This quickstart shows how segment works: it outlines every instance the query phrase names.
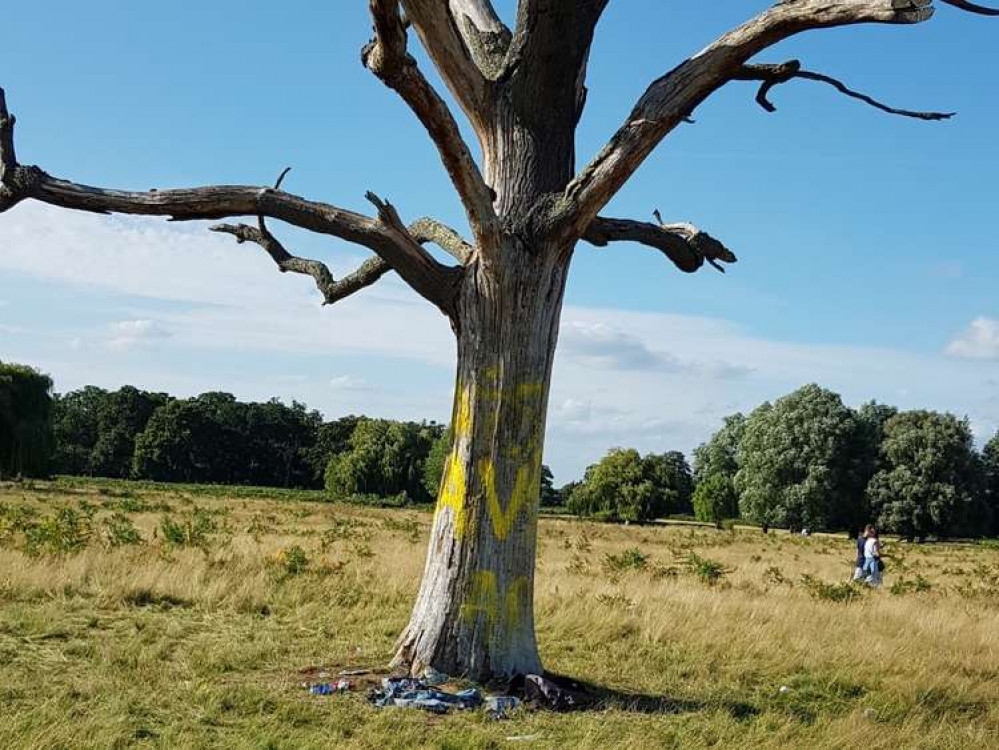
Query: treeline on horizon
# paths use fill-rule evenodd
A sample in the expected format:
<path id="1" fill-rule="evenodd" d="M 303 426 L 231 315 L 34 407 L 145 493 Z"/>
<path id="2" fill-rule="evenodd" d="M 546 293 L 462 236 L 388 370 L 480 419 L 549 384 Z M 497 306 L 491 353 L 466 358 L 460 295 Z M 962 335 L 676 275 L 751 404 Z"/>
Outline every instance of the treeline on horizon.
<path id="1" fill-rule="evenodd" d="M 633 449 L 616 448 L 587 469 L 582 479 L 556 490 L 547 466 L 541 473 L 541 504 L 601 520 L 638 522 L 686 514 L 719 525 L 738 520 L 768 528 L 854 531 L 870 522 L 907 538 L 990 536 L 999 533 L 999 433 L 978 453 L 967 419 L 926 410 L 904 411 L 874 401 L 852 410 L 836 394 L 813 383 L 745 415 L 731 414 L 709 440 L 695 449 L 693 469 L 679 450 L 643 456 Z M 126 386 L 112 392 L 92 385 L 62 395 L 53 393 L 52 379 L 29 366 L 0 363 L 0 478 L 59 474 L 176 482 L 324 489 L 335 499 L 396 505 L 431 502 L 436 494 L 451 441 L 445 426 L 431 422 L 405 422 L 350 415 L 330 421 L 298 402 L 241 402 L 229 393 L 211 392 L 183 399 Z"/>

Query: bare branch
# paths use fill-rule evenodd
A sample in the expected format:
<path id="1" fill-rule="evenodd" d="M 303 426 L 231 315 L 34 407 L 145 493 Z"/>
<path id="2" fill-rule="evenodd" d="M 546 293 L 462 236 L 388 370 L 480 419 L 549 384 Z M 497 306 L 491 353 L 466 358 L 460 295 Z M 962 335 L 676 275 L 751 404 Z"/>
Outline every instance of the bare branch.
<path id="1" fill-rule="evenodd" d="M 380 257 L 369 258 L 357 270 L 338 281 L 334 277 L 327 266 L 320 261 L 301 258 L 290 254 L 284 247 L 269 231 L 244 224 L 219 224 L 209 227 L 211 231 L 230 234 L 236 238 L 237 243 L 252 242 L 261 246 L 269 255 L 282 273 L 290 272 L 312 276 L 324 300 L 323 305 L 333 304 L 361 289 L 373 284 L 392 268 Z"/>
<path id="2" fill-rule="evenodd" d="M 965 0 L 941 0 L 941 2 L 972 13 L 989 16 L 999 16 L 999 9 L 991 8 L 972 3 Z"/>
<path id="3" fill-rule="evenodd" d="M 417 116 L 435 143 L 445 167 L 465 207 L 477 244 L 487 245 L 498 230 L 498 220 L 492 205 L 493 195 L 483 179 L 478 167 L 448 107 L 419 70 L 415 61 L 407 52 L 407 33 L 400 14 L 398 0 L 370 0 L 370 7 L 374 23 L 375 39 L 365 47 L 362 57 L 365 65 L 388 86 L 397 92 Z"/>
<path id="4" fill-rule="evenodd" d="M 500 71 L 511 41 L 511 32 L 501 20 L 489 0 L 449 0 L 448 3 L 453 20 L 473 61 L 486 77 L 492 79 L 496 77 Z"/>
<path id="5" fill-rule="evenodd" d="M 328 204 L 309 200 L 283 191 L 265 187 L 224 185 L 165 190 L 121 191 L 83 185 L 53 177 L 37 167 L 14 164 L 11 150 L 0 140 L 0 160 L 6 164 L 0 189 L 0 213 L 29 198 L 64 208 L 104 214 L 118 213 L 169 217 L 173 220 L 208 220 L 244 216 L 268 217 L 319 233 L 330 235 L 367 247 L 388 263 L 418 293 L 451 317 L 455 316 L 454 303 L 461 270 L 443 266 L 408 235 L 383 215 L 376 219 Z M 0 104 L 0 120 L 11 121 Z"/>
<path id="6" fill-rule="evenodd" d="M 408 227 L 408 232 L 418 242 L 422 244 L 429 242 L 436 244 L 463 264 L 467 263 L 474 253 L 475 248 L 464 240 L 457 231 L 435 219 L 424 217 L 413 221 Z"/>
<path id="7" fill-rule="evenodd" d="M 8 111 L 4 91 L 0 88 L 0 186 L 7 187 L 13 180 L 17 163 L 14 142 L 14 131 L 16 120 Z"/>
<path id="8" fill-rule="evenodd" d="M 657 249 L 665 255 L 682 271 L 690 273 L 698 270 L 706 261 L 723 274 L 725 269 L 719 262 L 735 263 L 737 258 L 727 247 L 707 233 L 688 223 L 663 224 L 658 211 L 654 211 L 657 223 L 602 217 L 597 217 L 590 225 L 583 236 L 584 240 L 598 247 L 603 247 L 611 242 L 622 241 L 636 242 Z"/>
<path id="9" fill-rule="evenodd" d="M 807 30 L 865 23 L 912 24 L 928 20 L 934 14 L 929 0 L 781 0 L 751 20 L 723 36 L 705 49 L 650 85 L 624 123 L 600 152 L 567 187 L 565 213 L 569 231 L 579 237 L 599 211 L 621 187 L 662 139 L 689 116 L 702 101 L 737 75 L 750 58 L 780 41 Z"/>
<path id="10" fill-rule="evenodd" d="M 474 59 L 447 3 L 442 0 L 402 0 L 407 20 L 413 25 L 423 45 L 445 83 L 477 131 L 481 134 L 486 126 L 490 104 L 489 82 L 486 75 Z M 459 3 L 459 10 L 467 10 L 468 3 Z M 463 18 L 472 16 L 463 12 Z"/>
<path id="11" fill-rule="evenodd" d="M 793 60 L 780 64 L 746 64 L 735 74 L 734 80 L 761 81 L 762 83 L 755 100 L 769 113 L 777 110 L 767 96 L 773 87 L 797 78 L 825 83 L 832 86 L 845 95 L 859 100 L 887 113 L 916 119 L 933 121 L 949 119 L 956 113 L 949 113 L 926 111 L 915 111 L 895 108 L 878 101 L 867 95 L 849 88 L 842 82 L 830 76 L 803 70 L 799 61 Z"/>
<path id="12" fill-rule="evenodd" d="M 519 3 L 517 23 L 504 67 L 504 76 L 510 77 L 515 96 L 519 95 L 527 102 L 544 101 L 545 107 L 532 109 L 548 118 L 553 114 L 561 121 L 567 119 L 567 111 L 572 113 L 571 122 L 577 122 L 586 100 L 585 80 L 587 62 L 596 26 L 609 0 L 523 0 Z"/>

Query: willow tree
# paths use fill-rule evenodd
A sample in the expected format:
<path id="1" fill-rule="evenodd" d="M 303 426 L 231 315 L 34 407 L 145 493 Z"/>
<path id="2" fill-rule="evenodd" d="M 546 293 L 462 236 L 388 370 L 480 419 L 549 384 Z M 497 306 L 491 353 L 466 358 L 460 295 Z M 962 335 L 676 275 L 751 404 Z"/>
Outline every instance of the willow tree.
<path id="1" fill-rule="evenodd" d="M 774 86 L 799 78 L 824 83 L 891 113 L 931 120 L 949 115 L 893 109 L 795 61 L 772 63 L 752 61 L 772 45 L 804 31 L 856 24 L 917 24 L 933 16 L 932 0 L 781 0 L 652 82 L 601 151 L 580 170 L 575 163 L 574 134 L 586 101 L 586 68 L 595 29 L 608 0 L 520 0 L 512 32 L 486 0 L 369 0 L 374 37 L 363 49 L 362 64 L 405 101 L 431 138 L 467 214 L 469 239 L 432 218 L 405 223 L 393 205 L 369 192 L 374 215 L 364 215 L 292 194 L 280 187 L 222 186 L 130 192 L 76 184 L 15 160 L 13 120 L 0 103 L 0 212 L 25 199 L 91 212 L 163 215 L 179 221 L 255 217 L 252 224 L 220 224 L 211 228 L 262 247 L 282 271 L 311 275 L 328 304 L 368 287 L 392 270 L 447 317 L 456 336 L 458 357 L 453 413 L 453 446 L 447 459 L 422 582 L 411 620 L 399 640 L 396 661 L 417 671 L 427 665 L 476 678 L 540 670 L 533 623 L 533 586 L 539 477 L 550 378 L 567 273 L 577 243 L 637 242 L 656 249 L 685 273 L 736 259 L 724 245 L 691 224 L 609 217 L 600 213 L 652 151 L 712 94 L 734 80 L 759 82 L 758 103 L 772 111 L 768 94 Z M 336 280 L 324 263 L 292 255 L 269 230 L 266 218 L 363 245 L 375 254 L 350 275 Z M 413 31 L 476 135 L 480 160 L 472 153 L 452 112 L 409 53 Z M 424 245 L 434 243 L 456 259 L 454 264 L 441 264 Z M 961 0 L 943 0 L 970 12 L 997 13 Z"/>

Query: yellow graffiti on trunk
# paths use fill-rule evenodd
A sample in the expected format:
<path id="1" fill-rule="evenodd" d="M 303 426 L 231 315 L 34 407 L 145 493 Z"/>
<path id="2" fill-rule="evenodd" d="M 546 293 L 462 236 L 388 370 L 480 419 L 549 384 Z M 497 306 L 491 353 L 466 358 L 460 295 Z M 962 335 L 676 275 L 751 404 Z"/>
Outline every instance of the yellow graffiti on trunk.
<path id="1" fill-rule="evenodd" d="M 530 450 L 525 462 L 517 469 L 512 490 L 505 508 L 502 504 L 497 489 L 496 467 L 491 459 L 485 459 L 479 462 L 479 472 L 481 477 L 494 537 L 500 541 L 506 540 L 521 512 L 532 509 L 540 488 L 540 453 L 535 446 L 534 450 Z"/>
<path id="2" fill-rule="evenodd" d="M 498 410 L 506 399 L 507 406 L 518 419 L 513 426 L 529 430 L 531 435 L 526 441 L 514 442 L 500 448 L 504 459 L 518 464 L 513 480 L 513 485 L 504 507 L 498 487 L 502 482 L 497 476 L 496 466 L 492 457 L 479 459 L 476 465 L 494 538 L 502 542 L 509 536 L 522 511 L 532 512 L 535 507 L 540 483 L 541 448 L 534 416 L 539 413 L 538 399 L 543 395 L 543 383 L 531 382 L 496 388 L 499 373 L 495 367 L 483 374 L 484 386 L 475 388 L 475 420 L 496 423 L 499 417 Z M 464 536 L 476 518 L 468 512 L 468 474 L 459 448 L 472 440 L 473 422 L 473 388 L 459 384 L 452 422 L 454 444 L 445 464 L 443 480 L 437 505 L 437 514 L 449 507 L 452 515 L 455 535 L 458 540 Z"/>
<path id="3" fill-rule="evenodd" d="M 446 508 L 451 509 L 455 537 L 460 540 L 465 534 L 467 522 L 466 507 L 467 485 L 465 468 L 459 454 L 460 444 L 470 438 L 471 418 L 471 398 L 468 388 L 460 390 L 452 421 L 453 439 L 452 449 L 446 460 L 443 479 L 436 511 L 440 513 Z"/>
<path id="4" fill-rule="evenodd" d="M 461 618 L 466 621 L 471 621 L 480 616 L 484 618 L 491 636 L 493 628 L 499 627 L 501 632 L 509 637 L 523 625 L 522 618 L 525 611 L 525 600 L 529 590 L 529 583 L 526 576 L 516 576 L 501 594 L 495 572 L 488 570 L 479 570 L 472 574 L 466 599 L 461 608 Z"/>

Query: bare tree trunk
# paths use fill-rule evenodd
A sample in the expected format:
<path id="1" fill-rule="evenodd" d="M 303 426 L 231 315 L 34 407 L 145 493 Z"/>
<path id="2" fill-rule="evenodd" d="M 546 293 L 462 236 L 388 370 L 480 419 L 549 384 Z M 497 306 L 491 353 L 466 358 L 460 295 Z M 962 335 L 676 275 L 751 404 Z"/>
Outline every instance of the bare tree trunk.
<path id="1" fill-rule="evenodd" d="M 428 665 L 444 672 L 479 680 L 541 670 L 534 630 L 533 599 L 537 515 L 546 409 L 568 259 L 564 253 L 516 248 L 508 252 L 517 259 L 493 275 L 476 268 L 467 278 L 459 301 L 458 366 L 452 421 L 454 443 L 445 467 L 421 588 L 409 625 L 399 639 L 395 665 L 406 665 L 417 675 Z"/>

